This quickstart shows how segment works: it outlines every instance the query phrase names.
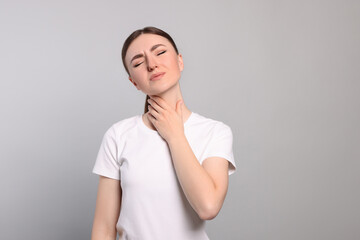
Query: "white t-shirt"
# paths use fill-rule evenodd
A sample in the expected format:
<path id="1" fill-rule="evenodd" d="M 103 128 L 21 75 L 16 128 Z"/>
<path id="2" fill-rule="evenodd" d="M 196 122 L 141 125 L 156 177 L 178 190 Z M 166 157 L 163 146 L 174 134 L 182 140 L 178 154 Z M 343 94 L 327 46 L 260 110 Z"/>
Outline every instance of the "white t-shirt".
<path id="1" fill-rule="evenodd" d="M 120 180 L 122 191 L 122 200 L 120 214 L 116 227 L 121 239 L 138 240 L 204 240 L 209 239 L 205 231 L 205 221 L 200 219 L 189 203 L 183 192 L 172 163 L 171 154 L 166 141 L 162 138 L 158 132 L 147 127 L 142 119 L 142 115 L 136 115 L 113 124 L 105 133 L 93 170 L 93 173 L 115 179 Z M 228 172 L 229 176 L 236 170 L 232 147 L 233 137 L 231 128 L 222 122 L 210 119 L 193 112 L 184 124 L 184 133 L 192 149 L 200 164 L 207 158 L 214 156 L 225 158 L 230 162 Z"/>

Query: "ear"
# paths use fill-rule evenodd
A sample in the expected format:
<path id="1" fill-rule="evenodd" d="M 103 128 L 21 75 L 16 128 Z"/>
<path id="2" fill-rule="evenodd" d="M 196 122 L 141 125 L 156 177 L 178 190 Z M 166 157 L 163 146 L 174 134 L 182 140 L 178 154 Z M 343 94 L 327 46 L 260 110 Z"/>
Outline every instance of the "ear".
<path id="1" fill-rule="evenodd" d="M 180 71 L 183 71 L 184 67 L 182 55 L 180 54 L 178 54 L 178 63 Z"/>
<path id="2" fill-rule="evenodd" d="M 134 84 L 135 87 L 136 85 L 136 83 L 132 80 L 130 76 L 127 78 L 131 81 L 130 82 Z"/>
<path id="3" fill-rule="evenodd" d="M 130 76 L 128 78 L 133 85 L 139 90 L 139 89 L 136 83 L 135 84 L 135 80 L 134 82 Z"/>

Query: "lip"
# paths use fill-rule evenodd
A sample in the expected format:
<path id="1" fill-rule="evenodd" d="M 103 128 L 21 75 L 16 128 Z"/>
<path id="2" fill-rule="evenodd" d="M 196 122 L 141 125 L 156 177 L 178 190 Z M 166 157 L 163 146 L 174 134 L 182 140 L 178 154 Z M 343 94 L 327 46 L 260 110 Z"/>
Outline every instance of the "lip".
<path id="1" fill-rule="evenodd" d="M 150 80 L 151 81 L 158 80 L 162 78 L 163 76 L 164 74 L 165 76 L 165 72 L 159 72 L 161 73 L 156 73 L 151 75 Z"/>

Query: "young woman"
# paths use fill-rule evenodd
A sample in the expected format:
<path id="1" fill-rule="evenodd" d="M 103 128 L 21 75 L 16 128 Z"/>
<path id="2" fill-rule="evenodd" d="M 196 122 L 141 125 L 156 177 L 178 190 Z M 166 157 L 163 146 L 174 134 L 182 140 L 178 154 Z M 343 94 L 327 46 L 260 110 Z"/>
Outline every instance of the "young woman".
<path id="1" fill-rule="evenodd" d="M 93 171 L 100 176 L 92 234 L 92 239 L 115 239 L 118 232 L 120 239 L 161 240 L 198 240 L 209 239 L 205 231 L 205 220 L 213 219 L 219 212 L 223 204 L 228 188 L 228 176 L 236 170 L 232 147 L 233 135 L 230 127 L 223 122 L 210 119 L 189 110 L 185 104 L 181 93 L 179 81 L 184 66 L 182 57 L 173 40 L 166 32 L 154 27 L 147 27 L 132 33 L 125 41 L 122 52 L 122 60 L 131 82 L 136 88 L 147 95 L 144 114 L 131 117 L 115 123 L 105 132 Z"/>

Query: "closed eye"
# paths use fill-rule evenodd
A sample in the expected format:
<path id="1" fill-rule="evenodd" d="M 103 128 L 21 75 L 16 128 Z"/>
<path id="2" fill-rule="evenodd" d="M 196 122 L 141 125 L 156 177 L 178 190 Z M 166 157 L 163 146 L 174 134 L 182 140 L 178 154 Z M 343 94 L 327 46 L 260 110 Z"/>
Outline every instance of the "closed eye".
<path id="1" fill-rule="evenodd" d="M 133 67 L 135 68 L 142 64 L 144 62 L 140 62 L 140 63 L 134 65 Z"/>
<path id="2" fill-rule="evenodd" d="M 158 56 L 165 53 L 167 51 L 165 50 L 160 52 L 156 55 Z"/>
<path id="3" fill-rule="evenodd" d="M 167 51 L 165 50 L 160 52 L 156 55 L 158 56 L 163 54 Z M 134 65 L 133 67 L 135 68 L 141 65 L 143 62 L 141 62 L 139 63 Z"/>

